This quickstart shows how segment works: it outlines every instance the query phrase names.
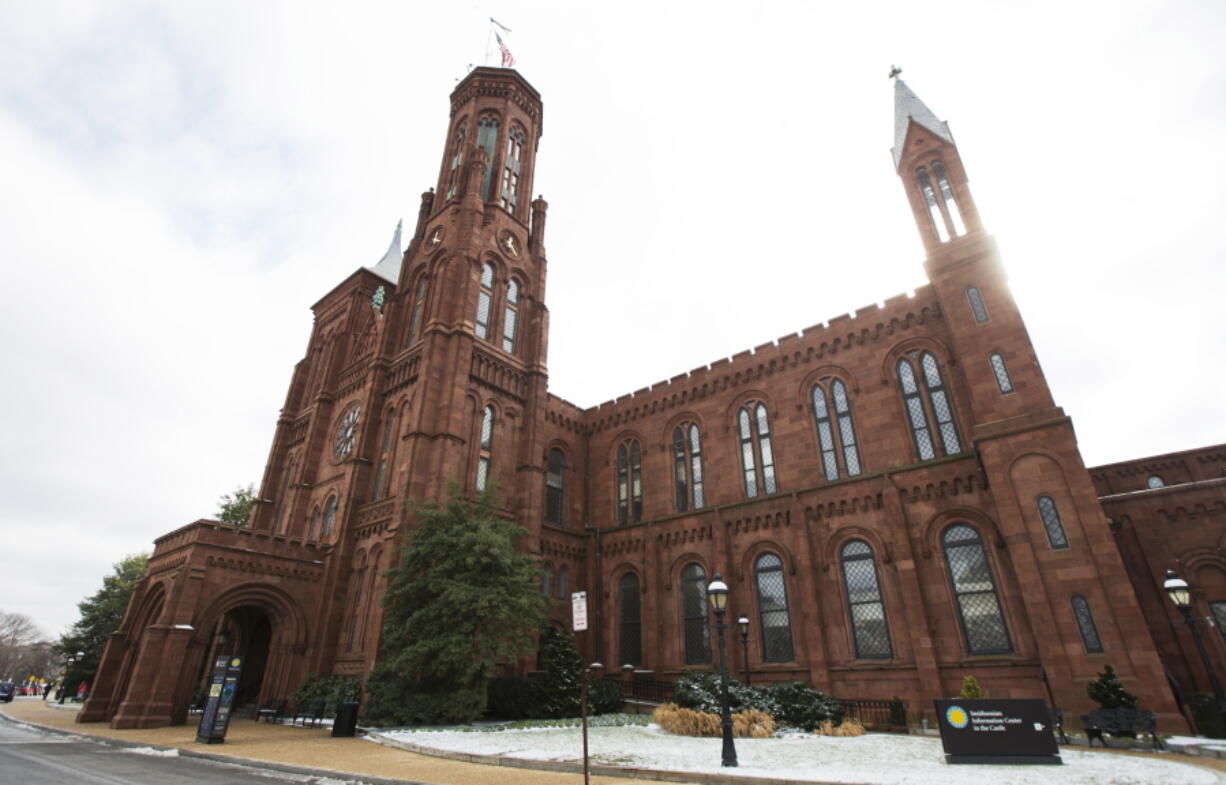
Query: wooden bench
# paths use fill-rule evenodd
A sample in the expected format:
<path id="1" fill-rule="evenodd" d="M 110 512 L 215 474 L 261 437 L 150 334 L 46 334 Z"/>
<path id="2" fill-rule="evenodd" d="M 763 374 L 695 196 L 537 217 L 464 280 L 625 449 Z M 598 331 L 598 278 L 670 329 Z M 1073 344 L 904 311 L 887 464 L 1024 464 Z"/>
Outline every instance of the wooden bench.
<path id="1" fill-rule="evenodd" d="M 275 722 L 280 723 L 285 719 L 287 707 L 287 701 L 284 699 L 275 699 L 267 702 L 257 710 L 255 717 L 257 722 L 262 719 L 268 722 Z"/>
<path id="2" fill-rule="evenodd" d="M 301 719 L 304 727 L 309 720 L 315 725 L 318 725 L 323 718 L 324 710 L 324 701 L 320 698 L 303 703 L 296 708 L 290 724 L 295 724 Z"/>
<path id="3" fill-rule="evenodd" d="M 1096 738 L 1107 748 L 1104 733 L 1134 737 L 1138 733 L 1148 733 L 1155 751 L 1165 749 L 1156 733 L 1156 718 L 1152 711 L 1119 707 L 1110 709 L 1097 709 L 1081 717 L 1087 734 L 1090 747 Z"/>

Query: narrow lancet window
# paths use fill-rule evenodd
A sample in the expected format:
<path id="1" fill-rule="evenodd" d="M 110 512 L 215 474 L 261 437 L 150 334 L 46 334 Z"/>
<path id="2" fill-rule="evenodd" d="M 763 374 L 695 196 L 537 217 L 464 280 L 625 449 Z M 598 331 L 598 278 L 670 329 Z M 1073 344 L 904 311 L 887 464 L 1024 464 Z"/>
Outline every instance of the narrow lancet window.
<path id="1" fill-rule="evenodd" d="M 515 352 L 516 333 L 518 312 L 519 286 L 517 281 L 510 279 L 507 284 L 504 312 L 502 349 L 510 354 Z"/>
<path id="2" fill-rule="evenodd" d="M 1086 598 L 1080 595 L 1073 595 L 1071 602 L 1073 610 L 1083 642 L 1085 649 L 1087 653 L 1102 653 L 1104 649 L 1101 639 L 1097 630 L 1089 604 Z"/>
<path id="3" fill-rule="evenodd" d="M 487 486 L 490 472 L 492 449 L 492 439 L 494 424 L 494 412 L 493 407 L 487 405 L 484 409 L 480 434 L 479 451 L 475 488 L 479 491 L 484 491 Z"/>
<path id="4" fill-rule="evenodd" d="M 384 496 L 387 470 L 392 442 L 395 409 L 390 409 L 386 412 L 382 438 L 380 444 L 380 452 L 372 494 L 372 501 L 380 499 Z"/>
<path id="5" fill-rule="evenodd" d="M 491 185 L 499 124 L 498 119 L 487 117 L 479 121 L 477 145 L 485 150 L 487 156 L 481 190 L 481 201 L 489 201 L 491 197 Z"/>
<path id="6" fill-rule="evenodd" d="M 502 208 L 513 212 L 517 204 L 517 192 L 520 174 L 521 160 L 524 143 L 524 135 L 518 128 L 512 128 L 508 134 L 505 155 L 500 200 Z"/>
<path id="7" fill-rule="evenodd" d="M 825 478 L 830 481 L 837 480 L 839 476 L 833 433 L 833 427 L 824 390 L 820 385 L 814 385 L 812 392 L 812 402 L 817 422 L 817 431 L 819 447 Z"/>
<path id="8" fill-rule="evenodd" d="M 927 418 L 912 366 L 908 359 L 904 358 L 899 360 L 897 368 L 900 385 L 902 391 L 909 424 L 919 458 L 923 461 L 931 460 L 936 457 Z"/>
<path id="9" fill-rule="evenodd" d="M 1037 498 L 1037 506 L 1050 544 L 1053 549 L 1066 549 L 1069 545 L 1059 512 L 1054 501 L 1051 497 L 1044 495 Z"/>
<path id="10" fill-rule="evenodd" d="M 945 453 L 951 455 L 961 452 L 960 440 L 953 418 L 952 411 L 936 358 L 931 354 L 926 352 L 922 355 L 921 360 L 929 401 L 932 408 Z"/>
<path id="11" fill-rule="evenodd" d="M 445 198 L 449 200 L 456 196 L 459 182 L 459 177 L 463 161 L 464 143 L 466 135 L 466 128 L 460 127 L 455 136 L 454 147 L 450 163 L 450 168 L 448 176 L 448 187 Z"/>
<path id="12" fill-rule="evenodd" d="M 480 281 L 475 323 L 475 332 L 478 337 L 483 339 L 488 338 L 493 296 L 493 289 L 495 272 L 493 264 L 488 262 L 483 265 Z"/>
<path id="13" fill-rule="evenodd" d="M 944 531 L 942 542 L 959 613 L 969 653 L 973 655 L 1009 653 L 1012 647 L 1002 613 L 989 563 L 978 531 L 965 524 L 955 524 Z"/>
<path id="14" fill-rule="evenodd" d="M 642 509 L 641 453 L 637 439 L 619 445 L 617 455 L 617 500 L 619 525 L 641 521 Z"/>
<path id="15" fill-rule="evenodd" d="M 861 540 L 852 540 L 844 545 L 841 551 L 841 560 L 848 605 L 852 624 L 856 658 L 888 658 L 892 656 L 892 647 L 872 549 L 867 543 Z"/>
<path id="16" fill-rule="evenodd" d="M 922 196 L 928 209 L 932 225 L 940 243 L 948 242 L 950 238 L 943 219 L 928 172 L 924 167 L 919 167 L 916 173 Z"/>
<path id="17" fill-rule="evenodd" d="M 421 329 L 428 283 L 426 276 L 422 275 L 419 279 L 416 288 L 410 318 L 410 322 L 406 347 L 414 344 L 421 338 Z"/>
<path id="18" fill-rule="evenodd" d="M 990 319 L 980 291 L 976 286 L 969 286 L 966 291 L 968 300 L 975 320 L 977 324 L 987 323 Z"/>
<path id="19" fill-rule="evenodd" d="M 761 556 L 756 560 L 755 569 L 763 658 L 767 662 L 787 662 L 794 659 L 794 655 L 782 561 L 778 555 L 768 553 Z"/>
<path id="20" fill-rule="evenodd" d="M 1002 355 L 994 352 L 989 355 L 989 359 L 991 367 L 996 379 L 999 389 L 1002 394 L 1008 394 L 1014 391 L 1009 374 Z"/>
<path id="21" fill-rule="evenodd" d="M 686 422 L 675 428 L 673 434 L 673 452 L 675 499 L 677 512 L 684 512 L 691 508 L 698 509 L 704 505 L 700 438 L 697 425 Z"/>
<path id="22" fill-rule="evenodd" d="M 745 495 L 750 498 L 757 496 L 756 467 L 749 412 L 743 408 L 738 412 L 738 429 L 740 440 Z"/>
<path id="23" fill-rule="evenodd" d="M 684 652 L 685 665 L 701 665 L 710 663 L 711 659 L 705 571 L 699 564 L 693 563 L 685 568 L 682 574 L 682 597 Z"/>
<path id="24" fill-rule="evenodd" d="M 321 532 L 321 537 L 325 537 L 330 536 L 333 530 L 337 505 L 337 497 L 333 496 L 328 499 L 325 508 Z"/>
<path id="25" fill-rule="evenodd" d="M 556 525 L 561 526 L 564 520 L 564 490 L 565 456 L 559 448 L 554 448 L 549 451 L 547 462 L 546 485 L 545 516 L 546 522 Z"/>
<path id="26" fill-rule="evenodd" d="M 620 580 L 618 586 L 619 614 L 619 643 L 618 647 L 619 663 L 623 665 L 638 665 L 642 664 L 641 645 L 641 615 L 639 577 L 633 573 L 626 573 Z"/>
<path id="27" fill-rule="evenodd" d="M 961 236 L 966 234 L 966 230 L 944 167 L 940 161 L 933 161 L 931 166 L 933 175 L 937 181 L 937 186 L 943 200 L 952 225 L 955 236 Z"/>

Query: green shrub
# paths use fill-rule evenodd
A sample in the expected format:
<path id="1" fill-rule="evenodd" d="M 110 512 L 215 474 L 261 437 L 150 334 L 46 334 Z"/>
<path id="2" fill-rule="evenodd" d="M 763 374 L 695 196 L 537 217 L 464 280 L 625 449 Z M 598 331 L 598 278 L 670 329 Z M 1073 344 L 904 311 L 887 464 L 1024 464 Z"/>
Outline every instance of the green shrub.
<path id="1" fill-rule="evenodd" d="M 897 727 L 905 727 L 907 724 L 907 718 L 905 705 L 900 698 L 894 696 L 889 705 L 887 722 L 890 726 Z"/>
<path id="2" fill-rule="evenodd" d="M 620 685 L 614 681 L 593 680 L 589 688 L 589 715 L 601 715 L 621 712 L 624 704 Z"/>
<path id="3" fill-rule="evenodd" d="M 543 632 L 540 637 L 539 675 L 536 681 L 537 691 L 535 708 L 530 716 L 544 718 L 557 718 L 579 716 L 580 710 L 583 670 L 573 634 L 568 631 L 560 631 L 551 627 Z"/>
<path id="4" fill-rule="evenodd" d="M 1202 735 L 1212 738 L 1226 738 L 1226 719 L 1218 708 L 1217 702 L 1213 694 L 1199 693 L 1187 695 L 1187 702 L 1192 711 L 1197 728 Z"/>
<path id="5" fill-rule="evenodd" d="M 487 713 L 499 719 L 514 720 L 532 717 L 536 699 L 537 690 L 533 679 L 519 677 L 501 677 L 491 680 L 489 687 Z"/>
<path id="6" fill-rule="evenodd" d="M 729 706 L 732 713 L 754 709 L 770 714 L 778 724 L 811 731 L 819 727 L 825 720 L 837 724 L 842 721 L 843 709 L 841 702 L 823 693 L 804 681 L 779 682 L 761 686 L 745 686 L 729 677 Z M 707 671 L 686 671 L 674 685 L 675 701 L 680 707 L 710 714 L 720 714 L 721 707 L 719 674 Z"/>
<path id="7" fill-rule="evenodd" d="M 1122 683 L 1114 672 L 1112 666 L 1106 665 L 1103 672 L 1098 674 L 1098 679 L 1087 684 L 1087 691 L 1090 698 L 1099 703 L 1102 708 L 1107 709 L 1121 707 L 1135 709 L 1137 705 L 1137 697 L 1125 690 Z"/>
<path id="8" fill-rule="evenodd" d="M 777 704 L 776 719 L 780 724 L 814 731 L 827 721 L 837 725 L 842 722 L 844 711 L 840 701 L 823 693 L 804 681 L 795 680 L 773 684 L 766 688 Z"/>
<path id="9" fill-rule="evenodd" d="M 982 689 L 973 675 L 963 676 L 961 689 L 958 698 L 965 699 L 979 699 L 988 697 L 988 692 Z"/>
<path id="10" fill-rule="evenodd" d="M 296 706 L 300 706 L 311 701 L 319 699 L 324 701 L 324 716 L 335 717 L 339 703 L 359 700 L 362 690 L 362 681 L 356 677 L 340 676 L 311 677 L 301 684 L 291 697 Z"/>

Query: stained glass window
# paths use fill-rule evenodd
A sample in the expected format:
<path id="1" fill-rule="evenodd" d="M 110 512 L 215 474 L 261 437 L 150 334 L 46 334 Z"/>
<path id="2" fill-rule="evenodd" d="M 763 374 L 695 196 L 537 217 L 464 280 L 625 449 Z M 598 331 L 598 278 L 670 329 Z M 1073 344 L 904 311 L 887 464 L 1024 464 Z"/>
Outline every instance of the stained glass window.
<path id="1" fill-rule="evenodd" d="M 966 292 L 975 321 L 979 324 L 985 323 L 989 321 L 989 316 L 980 291 L 976 286 L 971 286 L 967 288 Z"/>
<path id="2" fill-rule="evenodd" d="M 1014 389 L 1003 358 L 1000 353 L 990 353 L 989 358 L 990 364 L 996 379 L 999 389 L 1002 394 L 1012 393 Z"/>
<path id="3" fill-rule="evenodd" d="M 546 479 L 545 521 L 555 525 L 562 525 L 564 521 L 564 490 L 565 454 L 559 448 L 553 448 L 548 453 Z"/>
<path id="4" fill-rule="evenodd" d="M 758 605 L 764 662 L 787 662 L 794 659 L 794 655 L 782 561 L 777 555 L 768 553 L 761 556 L 756 561 L 755 570 L 758 598 Z"/>
<path id="5" fill-rule="evenodd" d="M 638 576 L 633 573 L 627 573 L 621 577 L 618 585 L 619 607 L 619 664 L 639 665 L 642 663 L 641 644 L 640 590 Z"/>
<path id="6" fill-rule="evenodd" d="M 1074 594 L 1071 600 L 1073 610 L 1081 635 L 1087 653 L 1102 653 L 1104 648 L 1094 622 L 1091 610 L 1085 597 Z"/>
<path id="7" fill-rule="evenodd" d="M 852 540 L 844 545 L 841 551 L 841 561 L 857 658 L 888 658 L 892 656 L 892 648 L 872 548 L 862 540 Z"/>
<path id="8" fill-rule="evenodd" d="M 706 578 L 704 569 L 695 562 L 685 567 L 682 574 L 683 635 L 685 664 L 690 665 L 707 664 L 711 662 L 710 639 L 706 591 Z"/>
<path id="9" fill-rule="evenodd" d="M 941 538 L 959 613 L 969 653 L 974 655 L 1012 652 L 1012 647 L 999 602 L 991 569 L 978 532 L 967 524 L 956 524 L 947 528 Z"/>
<path id="10" fill-rule="evenodd" d="M 1054 500 L 1050 497 L 1044 495 L 1037 498 L 1037 506 L 1047 534 L 1052 549 L 1063 549 L 1069 547 L 1063 524 Z"/>

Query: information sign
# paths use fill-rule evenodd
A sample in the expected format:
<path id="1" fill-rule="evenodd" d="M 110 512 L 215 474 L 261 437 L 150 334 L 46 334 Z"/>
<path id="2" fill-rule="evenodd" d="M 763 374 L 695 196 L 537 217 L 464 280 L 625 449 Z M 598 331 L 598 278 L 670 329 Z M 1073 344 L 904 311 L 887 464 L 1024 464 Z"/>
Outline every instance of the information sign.
<path id="1" fill-rule="evenodd" d="M 242 664 L 242 657 L 219 656 L 215 658 L 204 709 L 201 717 L 196 739 L 198 743 L 214 744 L 223 743 L 232 709 Z"/>
<path id="2" fill-rule="evenodd" d="M 934 701 L 947 763 L 1062 764 L 1051 724 L 1050 713 L 1043 701 L 1036 699 L 954 699 Z"/>
<path id="3" fill-rule="evenodd" d="M 587 630 L 588 624 L 586 596 L 586 592 L 574 592 L 572 595 L 572 607 L 573 629 L 575 632 Z"/>

